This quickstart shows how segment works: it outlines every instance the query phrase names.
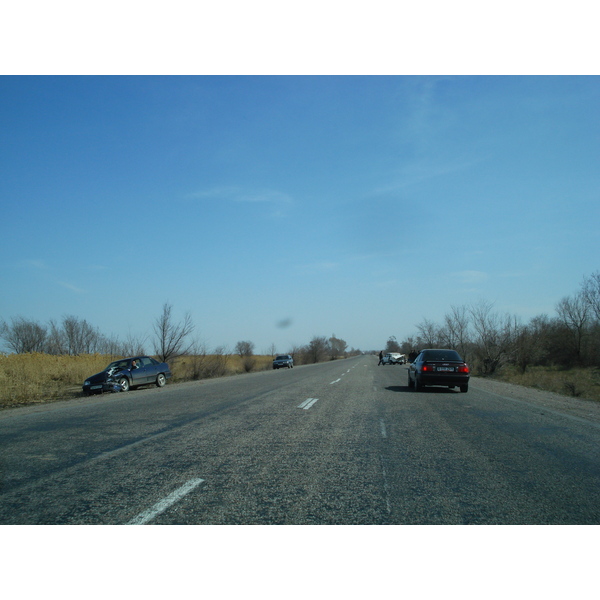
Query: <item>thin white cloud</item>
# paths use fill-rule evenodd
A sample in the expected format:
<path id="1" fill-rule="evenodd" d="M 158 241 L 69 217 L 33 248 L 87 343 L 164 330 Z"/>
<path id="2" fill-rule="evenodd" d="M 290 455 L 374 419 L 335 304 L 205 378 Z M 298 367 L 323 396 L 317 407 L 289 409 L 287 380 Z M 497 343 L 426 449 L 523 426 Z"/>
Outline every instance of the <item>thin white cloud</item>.
<path id="1" fill-rule="evenodd" d="M 467 158 L 434 163 L 428 160 L 424 160 L 416 162 L 403 166 L 392 182 L 386 185 L 379 187 L 374 190 L 374 195 L 386 195 L 393 192 L 414 186 L 432 179 L 449 175 L 459 172 L 467 171 L 487 160 L 487 157 L 477 157 L 475 158 Z"/>
<path id="2" fill-rule="evenodd" d="M 17 263 L 20 268 L 33 269 L 44 272 L 39 275 L 42 279 L 61 286 L 76 293 L 87 293 L 87 291 L 68 282 L 60 280 L 52 274 L 53 269 L 46 264 L 43 260 L 35 259 L 23 259 Z"/>
<path id="3" fill-rule="evenodd" d="M 466 271 L 457 272 L 453 274 L 456 277 L 464 284 L 476 284 L 481 283 L 489 279 L 489 275 L 485 272 L 472 270 L 464 270 Z"/>
<path id="4" fill-rule="evenodd" d="M 291 204 L 293 201 L 290 195 L 280 191 L 271 189 L 244 189 L 239 187 L 229 186 L 222 186 L 196 192 L 189 195 L 190 198 L 203 200 L 218 199 L 226 201 L 246 203 L 262 203 L 285 204 Z"/>
<path id="5" fill-rule="evenodd" d="M 57 283 L 63 287 L 76 293 L 86 293 L 86 290 L 81 289 L 76 286 L 66 282 L 61 281 L 57 281 Z"/>
<path id="6" fill-rule="evenodd" d="M 18 262 L 18 266 L 26 268 L 33 268 L 41 270 L 47 269 L 47 266 L 44 261 L 37 259 L 25 259 Z"/>

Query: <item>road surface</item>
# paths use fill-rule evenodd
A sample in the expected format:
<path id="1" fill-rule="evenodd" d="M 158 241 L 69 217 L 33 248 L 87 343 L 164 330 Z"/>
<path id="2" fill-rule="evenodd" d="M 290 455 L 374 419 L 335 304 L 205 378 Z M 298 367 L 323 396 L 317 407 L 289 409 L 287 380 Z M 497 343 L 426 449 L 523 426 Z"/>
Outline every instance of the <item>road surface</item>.
<path id="1" fill-rule="evenodd" d="M 468 394 L 436 387 L 417 393 L 407 387 L 406 366 L 378 366 L 375 356 L 361 356 L 339 361 L 127 392 L 0 412 L 0 524 L 595 524 L 600 523 L 600 413 L 591 402 L 589 414 L 548 407 L 510 395 L 491 393 L 482 380 L 472 379 Z"/>

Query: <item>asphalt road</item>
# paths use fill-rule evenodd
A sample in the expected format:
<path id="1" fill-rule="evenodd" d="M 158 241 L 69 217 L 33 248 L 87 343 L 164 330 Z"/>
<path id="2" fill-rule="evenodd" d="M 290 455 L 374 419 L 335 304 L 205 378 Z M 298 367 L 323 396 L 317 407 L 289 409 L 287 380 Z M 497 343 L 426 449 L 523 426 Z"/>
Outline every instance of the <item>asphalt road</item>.
<path id="1" fill-rule="evenodd" d="M 377 357 L 361 356 L 341 361 L 143 390 L 0 412 L 0 524 L 600 524 L 600 418 L 576 416 L 567 410 L 549 410 L 537 404 L 490 393 L 474 379 L 467 394 L 436 387 L 417 394 L 406 386 L 406 366 L 377 366 Z"/>

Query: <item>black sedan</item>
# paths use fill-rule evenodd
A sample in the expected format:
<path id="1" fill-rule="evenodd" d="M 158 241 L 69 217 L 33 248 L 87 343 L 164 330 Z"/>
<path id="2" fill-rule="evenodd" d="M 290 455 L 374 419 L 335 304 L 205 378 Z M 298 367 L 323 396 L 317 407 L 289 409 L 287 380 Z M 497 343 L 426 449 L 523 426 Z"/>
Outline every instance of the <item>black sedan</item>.
<path id="1" fill-rule="evenodd" d="M 125 391 L 143 385 L 154 384 L 159 387 L 163 387 L 172 374 L 167 364 L 159 362 L 153 358 L 146 356 L 140 356 L 113 361 L 101 372 L 91 376 L 83 383 L 83 395 L 89 395 L 95 393 Z"/>
<path id="2" fill-rule="evenodd" d="M 445 349 L 426 349 L 421 351 L 411 364 L 408 371 L 408 387 L 414 387 L 415 391 L 421 391 L 424 386 L 437 385 L 445 386 L 452 389 L 458 386 L 461 392 L 467 392 L 470 374 L 469 367 L 455 350 Z"/>

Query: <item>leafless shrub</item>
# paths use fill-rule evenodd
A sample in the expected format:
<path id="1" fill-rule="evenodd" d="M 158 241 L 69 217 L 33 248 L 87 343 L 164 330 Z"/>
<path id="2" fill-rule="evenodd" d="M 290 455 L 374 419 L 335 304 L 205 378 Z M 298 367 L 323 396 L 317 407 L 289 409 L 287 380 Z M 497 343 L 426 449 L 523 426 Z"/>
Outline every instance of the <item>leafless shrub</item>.
<path id="1" fill-rule="evenodd" d="M 565 392 L 569 395 L 575 397 L 580 397 L 582 394 L 582 390 L 579 390 L 575 382 L 571 381 L 566 381 L 563 385 Z"/>
<path id="2" fill-rule="evenodd" d="M 242 360 L 242 364 L 245 372 L 249 372 L 253 371 L 256 365 L 256 359 L 252 356 L 244 356 Z"/>
<path id="3" fill-rule="evenodd" d="M 227 374 L 227 366 L 229 355 L 225 346 L 218 346 L 208 358 L 206 365 L 206 372 L 208 377 L 221 377 Z"/>
<path id="4" fill-rule="evenodd" d="M 172 313 L 172 305 L 165 303 L 161 314 L 154 324 L 155 342 L 155 352 L 161 361 L 166 362 L 180 356 L 188 353 L 193 343 L 188 342 L 188 336 L 193 332 L 194 328 L 190 314 L 186 313 L 182 321 L 175 324 Z"/>

